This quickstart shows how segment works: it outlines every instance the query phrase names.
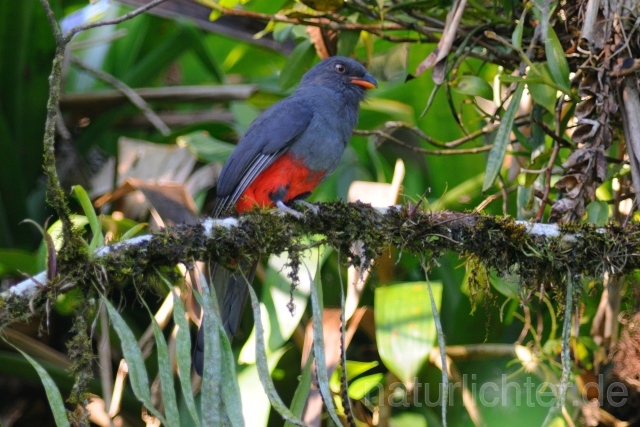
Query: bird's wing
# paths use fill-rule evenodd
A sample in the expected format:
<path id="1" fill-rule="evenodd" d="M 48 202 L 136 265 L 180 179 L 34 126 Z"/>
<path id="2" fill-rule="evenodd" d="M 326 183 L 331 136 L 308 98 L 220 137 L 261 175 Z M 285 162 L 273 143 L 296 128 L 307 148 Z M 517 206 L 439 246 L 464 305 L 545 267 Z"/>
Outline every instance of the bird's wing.
<path id="1" fill-rule="evenodd" d="M 287 150 L 307 127 L 313 115 L 313 110 L 306 101 L 292 96 L 276 103 L 253 122 L 226 163 L 219 177 L 217 188 L 217 198 L 214 205 L 212 216 L 216 217 L 236 203 L 255 178 Z"/>

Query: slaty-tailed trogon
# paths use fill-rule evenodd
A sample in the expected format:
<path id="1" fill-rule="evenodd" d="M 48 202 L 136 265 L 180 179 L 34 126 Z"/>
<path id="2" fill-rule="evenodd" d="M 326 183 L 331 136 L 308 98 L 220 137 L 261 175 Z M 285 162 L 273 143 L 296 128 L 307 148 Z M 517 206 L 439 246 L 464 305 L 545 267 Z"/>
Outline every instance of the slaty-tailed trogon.
<path id="1" fill-rule="evenodd" d="M 284 206 L 288 203 L 308 196 L 323 179 L 335 169 L 350 138 L 358 118 L 359 104 L 365 97 L 366 90 L 377 87 L 377 82 L 359 62 L 344 57 L 330 57 L 320 62 L 306 73 L 296 91 L 290 96 L 273 105 L 252 123 L 221 171 L 217 186 L 217 195 L 212 216 L 217 217 L 233 206 L 240 213 L 255 207 Z M 247 287 L 255 272 L 255 265 L 239 267 L 245 272 L 234 274 L 214 264 L 211 275 L 221 305 L 221 316 L 225 330 L 231 340 L 237 331 L 248 293 Z M 199 329 L 194 358 L 194 365 L 197 372 L 202 375 L 204 351 L 204 327 Z"/>

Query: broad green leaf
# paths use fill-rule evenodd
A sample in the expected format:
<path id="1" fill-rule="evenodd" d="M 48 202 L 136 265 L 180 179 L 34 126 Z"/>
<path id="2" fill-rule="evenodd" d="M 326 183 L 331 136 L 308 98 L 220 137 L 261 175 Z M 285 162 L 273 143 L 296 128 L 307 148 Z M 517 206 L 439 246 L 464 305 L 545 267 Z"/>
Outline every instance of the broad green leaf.
<path id="1" fill-rule="evenodd" d="M 510 139 L 511 129 L 512 129 L 516 113 L 519 107 L 521 97 L 525 86 L 521 82 L 517 87 L 505 112 L 502 117 L 500 125 L 489 154 L 482 191 L 486 191 L 492 186 L 500 171 Z"/>
<path id="2" fill-rule="evenodd" d="M 376 333 L 376 339 L 380 356 L 385 366 L 405 384 L 408 388 L 412 388 L 416 375 L 421 367 L 428 358 L 433 347 L 437 335 L 427 282 L 410 282 L 381 287 L 375 289 L 374 306 Z M 441 306 L 442 282 L 430 282 L 433 292 L 437 307 Z"/>
<path id="3" fill-rule="evenodd" d="M 20 249 L 0 249 L 0 277 L 9 273 L 16 273 L 20 272 L 33 275 L 38 272 L 37 255 Z"/>
<path id="4" fill-rule="evenodd" d="M 380 364 L 376 361 L 368 362 L 364 362 L 348 360 L 346 366 L 346 376 L 348 380 L 350 380 L 378 366 Z"/>
<path id="5" fill-rule="evenodd" d="M 339 35 L 337 51 L 337 55 L 350 57 L 352 54 L 360 38 L 360 31 L 341 31 Z"/>
<path id="6" fill-rule="evenodd" d="M 508 298 L 518 299 L 519 293 L 518 295 L 519 285 L 516 278 L 510 276 L 504 277 L 498 276 L 495 270 L 492 269 L 490 273 L 489 280 L 490 284 L 499 292 Z"/>
<path id="7" fill-rule="evenodd" d="M 144 406 L 164 424 L 168 424 L 162 415 L 152 404 L 148 376 L 141 351 L 131 329 L 127 325 L 118 312 L 104 295 L 101 296 L 102 301 L 108 312 L 113 327 L 121 342 L 122 350 L 124 358 L 128 365 L 130 382 L 135 395 Z"/>
<path id="8" fill-rule="evenodd" d="M 35 360 L 18 348 L 13 346 L 18 352 L 20 352 L 36 371 L 44 387 L 49 403 L 50 408 L 53 414 L 55 422 L 57 427 L 66 427 L 70 426 L 63 400 L 60 391 L 51 377 L 45 369 Z"/>
<path id="9" fill-rule="evenodd" d="M 281 72 L 279 79 L 279 85 L 282 90 L 288 89 L 295 85 L 299 82 L 303 75 L 310 67 L 316 56 L 315 48 L 307 38 L 300 43 L 298 44 L 289 57 L 284 67 Z"/>
<path id="10" fill-rule="evenodd" d="M 465 75 L 456 79 L 451 85 L 451 87 L 454 91 L 464 95 L 474 96 L 478 96 L 489 100 L 493 99 L 493 89 L 485 80 L 477 76 L 469 75 Z"/>
<path id="11" fill-rule="evenodd" d="M 211 136 L 207 132 L 201 131 L 196 131 L 194 132 L 180 136 L 176 140 L 177 144 L 182 147 L 186 147 L 198 158 L 208 163 L 218 162 L 222 163 L 226 161 L 235 148 L 235 145 L 217 139 Z"/>
<path id="12" fill-rule="evenodd" d="M 104 237 L 102 233 L 102 229 L 101 224 L 96 214 L 90 199 L 83 187 L 79 185 L 74 185 L 72 190 L 78 199 L 87 218 L 93 235 L 89 248 L 90 255 L 97 248 L 104 245 Z"/>
<path id="13" fill-rule="evenodd" d="M 593 201 L 587 205 L 586 210 L 588 214 L 588 222 L 593 224 L 597 226 L 603 226 L 607 224 L 609 220 L 609 206 L 607 202 L 603 201 Z"/>
<path id="14" fill-rule="evenodd" d="M 47 231 L 51 237 L 53 241 L 56 252 L 60 250 L 62 246 L 63 242 L 62 227 L 62 222 L 58 219 L 54 224 L 49 227 Z M 71 215 L 71 221 L 74 227 L 78 228 L 82 228 L 90 223 L 86 216 L 78 215 Z M 43 246 L 45 245 L 44 240 L 41 245 Z"/>
<path id="15" fill-rule="evenodd" d="M 348 394 L 350 398 L 355 400 L 359 400 L 365 397 L 370 391 L 384 380 L 384 373 L 378 373 L 359 378 L 355 380 L 349 385 L 348 390 Z"/>
<path id="16" fill-rule="evenodd" d="M 548 36 L 545 42 L 545 51 L 551 75 L 555 83 L 562 88 L 565 93 L 570 94 L 569 67 L 564 51 L 556 34 L 552 27 L 548 26 Z"/>

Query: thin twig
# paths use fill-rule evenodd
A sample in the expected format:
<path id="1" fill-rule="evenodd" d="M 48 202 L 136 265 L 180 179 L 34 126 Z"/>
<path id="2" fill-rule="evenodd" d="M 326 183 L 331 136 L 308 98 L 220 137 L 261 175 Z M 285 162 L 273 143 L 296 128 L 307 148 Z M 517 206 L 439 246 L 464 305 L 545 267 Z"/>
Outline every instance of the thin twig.
<path id="1" fill-rule="evenodd" d="M 152 110 L 144 99 L 130 87 L 120 80 L 110 74 L 98 69 L 92 67 L 73 55 L 70 55 L 70 61 L 83 70 L 91 74 L 109 84 L 121 92 L 133 104 L 142 111 L 142 112 L 149 121 L 163 136 L 167 136 L 172 132 L 169 128 L 156 113 Z"/>
<path id="2" fill-rule="evenodd" d="M 91 23 L 83 25 L 77 26 L 68 31 L 64 36 L 68 43 L 73 36 L 78 33 L 89 29 L 104 26 L 111 25 L 115 25 L 123 22 L 141 14 L 142 13 L 162 3 L 167 0 L 153 0 L 153 1 L 130 12 L 117 18 L 110 20 L 103 21 Z M 48 0 L 40 0 L 42 2 Z"/>

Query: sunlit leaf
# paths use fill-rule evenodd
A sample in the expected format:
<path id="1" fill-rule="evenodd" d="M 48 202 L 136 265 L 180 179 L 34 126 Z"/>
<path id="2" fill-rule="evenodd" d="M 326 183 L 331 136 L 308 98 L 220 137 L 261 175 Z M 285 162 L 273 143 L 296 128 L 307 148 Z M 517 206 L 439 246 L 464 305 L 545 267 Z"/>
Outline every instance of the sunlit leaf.
<path id="1" fill-rule="evenodd" d="M 204 161 L 209 163 L 218 162 L 225 162 L 235 148 L 235 145 L 219 140 L 211 136 L 207 132 L 201 131 L 196 131 L 185 135 L 179 136 L 176 141 L 179 146 L 187 147 L 195 156 Z"/>
<path id="2" fill-rule="evenodd" d="M 516 113 L 519 107 L 521 97 L 525 86 L 521 83 L 517 87 L 504 114 L 502 115 L 500 126 L 494 140 L 492 148 L 489 153 L 482 191 L 486 191 L 492 186 L 500 171 L 506 152 L 507 147 L 510 141 L 510 137 Z"/>
<path id="3" fill-rule="evenodd" d="M 411 282 L 376 288 L 374 304 L 375 311 L 376 339 L 380 356 L 385 366 L 405 384 L 409 387 L 413 385 L 417 372 L 428 358 L 436 338 L 436 329 L 427 282 Z M 442 291 L 442 283 L 432 281 L 431 285 L 437 306 L 440 306 Z"/>
<path id="4" fill-rule="evenodd" d="M 92 253 L 96 248 L 104 245 L 104 237 L 102 233 L 102 228 L 89 197 L 83 187 L 79 185 L 74 185 L 72 190 L 78 199 L 88 220 L 93 236 L 89 246 L 90 253 Z"/>
<path id="5" fill-rule="evenodd" d="M 368 393 L 375 387 L 379 384 L 381 384 L 384 378 L 384 373 L 378 373 L 376 374 L 370 375 L 359 378 L 355 380 L 349 385 L 348 390 L 348 394 L 351 399 L 358 400 L 362 399 Z"/>

